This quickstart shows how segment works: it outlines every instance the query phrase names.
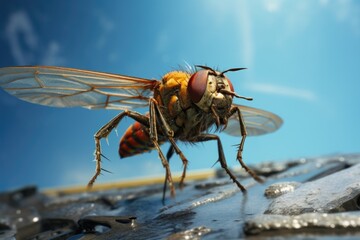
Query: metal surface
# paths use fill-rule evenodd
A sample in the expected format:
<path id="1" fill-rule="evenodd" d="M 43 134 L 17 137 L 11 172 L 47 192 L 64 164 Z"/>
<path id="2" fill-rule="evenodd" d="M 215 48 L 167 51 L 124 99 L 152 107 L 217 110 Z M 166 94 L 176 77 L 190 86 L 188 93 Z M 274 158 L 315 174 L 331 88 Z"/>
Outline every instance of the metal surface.
<path id="1" fill-rule="evenodd" d="M 247 177 L 245 171 L 234 169 L 237 176 L 249 191 L 245 196 L 231 182 L 221 168 L 216 175 L 210 174 L 207 179 L 188 180 L 183 191 L 179 191 L 175 199 L 168 198 L 164 207 L 161 202 L 162 192 L 162 183 L 156 183 L 144 186 L 130 187 L 115 184 L 104 189 L 91 192 L 82 192 L 80 188 L 55 190 L 42 193 L 32 186 L 0 194 L 0 239 L 56 239 L 242 239 L 246 238 L 255 239 L 335 239 L 339 237 L 347 239 L 355 239 L 360 237 L 360 202 L 359 198 L 360 154 L 329 156 L 269 163 L 253 166 L 257 173 L 267 180 L 262 185 Z"/>

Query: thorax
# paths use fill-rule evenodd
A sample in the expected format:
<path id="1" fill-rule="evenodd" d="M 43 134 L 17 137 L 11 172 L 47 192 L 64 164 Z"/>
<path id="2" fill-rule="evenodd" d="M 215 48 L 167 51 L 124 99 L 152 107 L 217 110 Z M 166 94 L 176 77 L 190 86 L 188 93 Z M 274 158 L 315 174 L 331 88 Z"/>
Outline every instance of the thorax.
<path id="1" fill-rule="evenodd" d="M 212 125 L 214 121 L 210 114 L 202 111 L 192 103 L 187 89 L 189 80 L 191 74 L 179 71 L 174 71 L 166 74 L 154 91 L 154 97 L 158 103 L 161 111 L 170 127 L 174 131 L 176 139 L 177 138 L 184 141 L 191 141 L 191 138 L 204 131 Z"/>

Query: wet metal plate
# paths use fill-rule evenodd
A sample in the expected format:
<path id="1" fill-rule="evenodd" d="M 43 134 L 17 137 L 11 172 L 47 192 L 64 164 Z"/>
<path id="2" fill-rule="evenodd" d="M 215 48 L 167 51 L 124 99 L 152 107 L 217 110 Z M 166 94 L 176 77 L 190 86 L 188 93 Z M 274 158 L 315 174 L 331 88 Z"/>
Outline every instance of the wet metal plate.
<path id="1" fill-rule="evenodd" d="M 248 191 L 245 196 L 220 168 L 216 173 L 209 173 L 199 177 L 189 177 L 183 190 L 177 192 L 176 198 L 167 198 L 164 206 L 161 201 L 162 195 L 162 182 L 156 181 L 150 185 L 140 181 L 126 184 L 99 185 L 96 191 L 87 192 L 80 188 L 54 189 L 40 192 L 34 185 L 8 192 L 0 193 L 0 239 L 157 239 L 282 239 L 300 239 L 304 238 L 321 239 L 335 239 L 339 237 L 346 239 L 356 239 L 360 237 L 360 154 L 348 154 L 299 159 L 255 165 L 253 169 L 266 180 L 264 184 L 260 184 L 249 178 L 243 170 L 234 169 L 238 178 Z"/>

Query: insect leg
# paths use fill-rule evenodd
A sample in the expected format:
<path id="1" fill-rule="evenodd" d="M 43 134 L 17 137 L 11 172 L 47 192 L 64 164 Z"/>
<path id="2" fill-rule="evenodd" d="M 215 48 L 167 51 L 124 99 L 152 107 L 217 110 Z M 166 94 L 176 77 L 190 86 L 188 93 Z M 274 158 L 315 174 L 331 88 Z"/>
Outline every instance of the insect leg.
<path id="1" fill-rule="evenodd" d="M 239 108 L 235 106 L 233 106 L 230 110 L 229 117 L 236 113 L 238 116 L 240 127 L 242 137 L 241 140 L 237 154 L 237 159 L 243 168 L 257 181 L 261 183 L 264 182 L 264 181 L 243 162 L 242 154 L 245 141 L 247 134 L 245 123 L 243 117 Z"/>
<path id="2" fill-rule="evenodd" d="M 183 165 L 183 171 L 181 176 L 180 179 L 179 186 L 181 190 L 184 186 L 184 181 L 186 176 L 186 172 L 188 163 L 188 161 L 180 149 L 177 145 L 175 141 L 171 136 L 169 139 L 169 140 L 176 152 L 180 157 L 182 161 Z"/>
<path id="3" fill-rule="evenodd" d="M 102 157 L 100 140 L 107 137 L 111 132 L 119 123 L 122 119 L 126 116 L 130 117 L 144 125 L 147 126 L 149 125 L 149 119 L 148 117 L 136 112 L 125 110 L 126 111 L 122 112 L 116 116 L 106 124 L 97 131 L 94 136 L 95 144 L 95 151 L 94 156 L 95 154 L 96 167 L 94 176 L 91 178 L 88 184 L 88 188 L 91 188 L 94 183 L 96 179 L 100 174 L 102 169 L 101 166 L 101 155 Z"/>
<path id="4" fill-rule="evenodd" d="M 174 136 L 174 132 L 173 131 L 168 124 L 159 108 L 158 104 L 154 101 L 154 105 L 156 110 L 156 114 L 162 124 L 161 126 L 163 131 L 166 135 L 173 148 L 173 149 L 178 154 L 181 159 L 183 163 L 183 171 L 179 183 L 180 189 L 182 189 L 184 185 L 184 180 L 186 175 L 186 171 L 188 163 L 188 161 L 180 149 L 177 145 L 176 142 L 173 137 Z"/>
<path id="5" fill-rule="evenodd" d="M 157 121 L 157 117 L 159 117 L 162 124 L 163 124 L 162 127 L 167 124 L 165 120 L 162 115 L 163 114 L 159 114 L 159 110 L 157 106 L 157 101 L 151 97 L 150 101 L 150 105 L 149 122 L 150 122 L 149 133 L 150 137 L 155 148 L 157 149 L 159 156 L 166 171 L 166 177 L 169 184 L 171 196 L 175 196 L 175 189 L 173 185 L 172 177 L 168 161 L 167 161 L 162 152 L 158 143 L 157 127 L 156 125 Z M 168 134 L 173 136 L 173 134 L 172 130 L 168 127 L 168 128 L 166 132 L 167 136 Z"/>
<path id="6" fill-rule="evenodd" d="M 246 190 L 244 186 L 238 181 L 237 180 L 235 176 L 229 169 L 227 165 L 223 149 L 222 144 L 220 139 L 217 135 L 211 134 L 202 134 L 198 136 L 192 141 L 197 142 L 201 142 L 205 141 L 216 140 L 218 145 L 218 151 L 219 159 L 218 161 L 220 162 L 221 166 L 226 172 L 229 176 L 232 181 L 239 187 L 242 192 L 246 192 Z"/>
<path id="7" fill-rule="evenodd" d="M 162 202 L 164 206 L 165 204 L 165 197 L 167 185 L 167 173 L 166 173 L 163 186 L 163 191 Z M 171 144 L 166 155 L 167 162 L 169 163 L 170 160 L 174 152 L 174 148 Z"/>

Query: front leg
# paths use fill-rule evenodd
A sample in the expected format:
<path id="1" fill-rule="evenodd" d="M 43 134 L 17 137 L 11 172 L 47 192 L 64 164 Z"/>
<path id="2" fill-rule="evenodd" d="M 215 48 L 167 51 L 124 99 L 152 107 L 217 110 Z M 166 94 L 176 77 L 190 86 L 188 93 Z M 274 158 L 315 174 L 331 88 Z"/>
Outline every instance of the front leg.
<path id="1" fill-rule="evenodd" d="M 247 134 L 245 123 L 243 117 L 239 108 L 235 106 L 233 106 L 230 110 L 229 115 L 227 119 L 231 117 L 232 115 L 236 113 L 238 117 L 239 121 L 242 138 L 241 137 L 241 142 L 240 142 L 237 154 L 237 159 L 243 168 L 257 181 L 261 183 L 265 182 L 243 162 L 242 154 L 245 141 Z"/>
<path id="2" fill-rule="evenodd" d="M 229 176 L 232 181 L 238 186 L 241 191 L 245 193 L 246 191 L 245 187 L 237 180 L 235 176 L 230 170 L 228 167 L 225 157 L 223 148 L 220 139 L 217 135 L 211 134 L 206 134 L 204 133 L 194 137 L 193 142 L 201 142 L 205 141 L 216 140 L 217 141 L 218 149 L 218 154 L 219 158 L 218 161 L 220 162 L 221 166 L 226 172 Z"/>
<path id="3" fill-rule="evenodd" d="M 181 159 L 183 163 L 183 171 L 179 183 L 180 189 L 182 189 L 184 185 L 184 181 L 186 176 L 186 171 L 188 163 L 188 161 L 176 143 L 174 139 L 174 133 L 173 131 L 168 124 L 161 111 L 156 101 L 157 100 L 152 99 L 155 115 L 159 118 L 159 122 L 161 123 L 161 128 L 171 144 L 172 148 L 171 149 L 177 153 Z"/>
<path id="4" fill-rule="evenodd" d="M 171 197 L 175 197 L 175 189 L 173 183 L 172 177 L 168 160 L 165 158 L 162 152 L 158 143 L 158 130 L 157 126 L 158 118 L 157 120 L 158 117 L 161 125 L 161 128 L 168 138 L 170 140 L 173 136 L 173 132 L 168 125 L 160 111 L 158 107 L 157 101 L 151 97 L 150 102 L 150 110 L 149 115 L 150 119 L 150 127 L 149 131 L 150 139 L 152 140 L 153 144 L 157 150 L 159 155 L 159 157 L 166 172 L 165 178 L 169 184 Z"/>

